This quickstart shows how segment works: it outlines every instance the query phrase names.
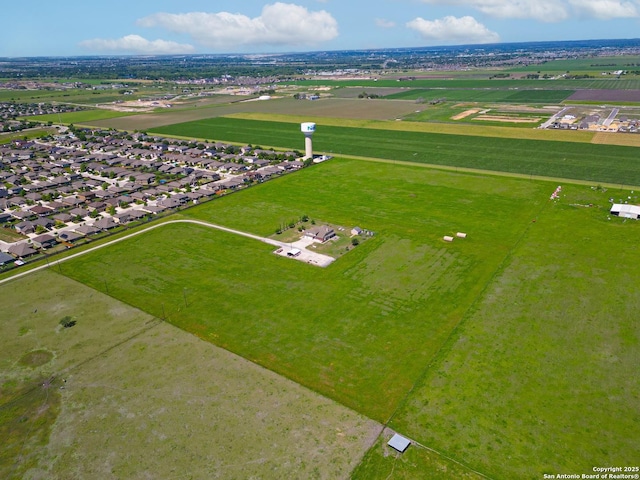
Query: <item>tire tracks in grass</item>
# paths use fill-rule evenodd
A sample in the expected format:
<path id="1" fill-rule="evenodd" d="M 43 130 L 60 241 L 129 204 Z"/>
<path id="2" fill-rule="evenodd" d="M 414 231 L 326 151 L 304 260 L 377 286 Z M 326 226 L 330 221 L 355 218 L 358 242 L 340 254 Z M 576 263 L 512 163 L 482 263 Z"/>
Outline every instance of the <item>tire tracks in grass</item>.
<path id="1" fill-rule="evenodd" d="M 431 358 L 420 375 L 416 379 L 412 386 L 398 404 L 390 416 L 384 423 L 384 427 L 393 430 L 390 425 L 399 412 L 404 408 L 411 398 L 417 386 L 421 385 L 434 366 L 441 362 L 447 355 L 455 345 L 463 329 L 469 318 L 469 315 L 474 309 L 483 299 L 488 288 L 493 285 L 494 281 L 505 269 L 509 264 L 514 253 L 527 235 L 532 227 L 536 222 L 534 221 L 527 225 L 501 261 L 476 297 L 465 311 L 460 320 L 452 329 L 447 337 L 440 347 Z M 490 479 L 492 477 L 478 471 L 466 464 L 444 453 L 422 444 L 412 439 L 412 443 L 420 446 L 447 459 L 484 478 Z M 543 213 L 550 201 L 545 201 L 534 217 L 536 221 Z"/>

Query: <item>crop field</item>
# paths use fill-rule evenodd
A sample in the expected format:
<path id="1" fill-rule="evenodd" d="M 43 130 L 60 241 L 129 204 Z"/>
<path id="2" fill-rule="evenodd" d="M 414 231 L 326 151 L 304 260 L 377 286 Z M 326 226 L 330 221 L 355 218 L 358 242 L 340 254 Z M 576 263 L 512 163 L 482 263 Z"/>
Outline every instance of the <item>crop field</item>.
<path id="1" fill-rule="evenodd" d="M 298 100 L 291 98 L 282 98 L 265 101 L 252 101 L 201 107 L 182 110 L 172 110 L 148 114 L 143 114 L 132 117 L 94 121 L 91 125 L 129 130 L 146 130 L 177 123 L 194 121 L 235 114 L 252 113 L 267 115 L 291 115 L 346 118 L 347 119 L 386 120 L 404 116 L 416 110 L 416 106 L 413 102 L 376 100 L 346 99 L 329 98 L 314 101 Z"/>
<path id="2" fill-rule="evenodd" d="M 526 175 L 533 175 L 629 185 L 640 185 L 640 162 L 636 149 L 630 147 L 561 142 L 549 142 L 528 140 L 448 135 L 390 130 L 382 132 L 374 129 L 325 126 L 320 124 L 314 138 L 314 148 L 316 152 L 351 155 L 446 166 L 461 167 Z M 153 133 L 240 142 L 252 139 L 254 145 L 288 148 L 302 148 L 303 144 L 298 125 L 288 123 L 245 120 L 231 118 L 215 118 L 206 120 L 153 129 Z"/>
<path id="3" fill-rule="evenodd" d="M 618 78 L 560 79 L 462 79 L 458 78 L 450 79 L 432 79 L 398 80 L 391 79 L 367 80 L 303 80 L 287 82 L 287 84 L 303 87 L 317 87 L 321 86 L 342 87 L 376 87 L 438 89 L 519 89 L 526 90 L 533 89 L 550 90 L 554 89 L 565 90 L 594 89 L 627 89 L 636 90 L 640 89 L 640 76 Z"/>
<path id="4" fill-rule="evenodd" d="M 579 101 L 625 103 L 640 103 L 640 90 L 582 90 L 574 93 L 566 99 L 569 101 L 577 102 Z"/>
<path id="5" fill-rule="evenodd" d="M 593 74 L 600 74 L 603 72 L 612 72 L 616 70 L 634 70 L 637 68 L 628 66 L 634 64 L 638 61 L 638 56 L 623 56 L 607 57 L 603 56 L 594 58 L 567 59 L 547 61 L 541 64 L 535 64 L 524 66 L 520 66 L 504 70 L 507 72 L 539 72 L 543 73 L 548 72 L 565 73 L 569 71 L 573 73 L 578 72 L 589 72 Z"/>
<path id="6" fill-rule="evenodd" d="M 595 465 L 632 463 L 640 437 L 636 430 L 639 383 L 633 373 L 640 357 L 640 333 L 634 314 L 640 306 L 640 294 L 632 286 L 639 273 L 640 255 L 634 246 L 640 224 L 607 217 L 609 198 L 620 200 L 630 192 L 593 189 L 584 185 L 565 186 L 560 200 L 549 201 L 555 183 L 448 172 L 406 166 L 337 159 L 183 212 L 182 216 L 214 222 L 265 236 L 282 222 L 303 215 L 344 225 L 357 224 L 374 231 L 376 235 L 324 270 L 272 255 L 271 246 L 193 225 L 169 225 L 117 245 L 64 263 L 62 273 L 264 366 L 383 423 L 445 456 L 412 445 L 410 455 L 398 458 L 379 442 L 370 450 L 353 474 L 358 478 L 412 478 L 424 468 L 434 472 L 429 478 L 476 478 L 475 470 L 493 478 L 540 478 L 542 474 L 567 471 L 587 473 Z M 441 235 L 464 231 L 469 237 L 446 244 Z M 611 251 L 620 256 L 620 264 L 611 262 Z"/>
<path id="7" fill-rule="evenodd" d="M 137 84 L 132 87 L 136 89 L 133 95 L 124 95 L 119 92 L 119 89 L 95 90 L 76 89 L 60 90 L 16 90 L 0 89 L 0 102 L 13 101 L 17 102 L 30 103 L 46 102 L 49 103 L 64 103 L 94 105 L 96 104 L 124 100 L 134 100 L 141 97 L 162 93 L 166 93 L 166 91 L 152 85 L 143 85 Z"/>
<path id="8" fill-rule="evenodd" d="M 385 99 L 392 99 L 415 100 L 421 98 L 427 101 L 439 99 L 446 99 L 447 101 L 462 102 L 488 102 L 511 103 L 540 104 L 556 104 L 561 102 L 575 93 L 573 90 L 544 90 L 530 89 L 526 90 L 500 89 L 441 89 L 412 89 L 398 93 L 387 95 Z"/>
<path id="9" fill-rule="evenodd" d="M 3 320 L 0 325 L 0 476 L 4 479 L 33 478 L 201 478 L 293 477 L 299 475 L 306 478 L 346 478 L 378 436 L 382 426 L 275 374 L 129 306 L 50 270 L 0 286 L 1 297 L 13 300 L 3 307 Z M 59 321 L 68 317 L 77 323 L 64 329 Z"/>
<path id="10" fill-rule="evenodd" d="M 322 126 L 365 128 L 375 130 L 400 131 L 504 138 L 585 143 L 591 143 L 596 132 L 584 131 L 572 131 L 531 128 L 531 124 L 522 128 L 513 128 L 513 124 L 507 126 L 502 122 L 489 125 L 485 122 L 461 122 L 452 118 L 470 109 L 481 111 L 474 103 L 466 104 L 439 104 L 405 116 L 402 121 L 383 121 L 305 116 L 295 116 L 271 114 L 246 113 L 229 115 L 230 118 L 289 123 L 299 123 L 307 121 L 313 121 Z M 493 111 L 508 114 L 519 112 L 525 115 L 535 115 L 547 118 L 553 110 L 546 110 L 541 113 L 539 108 L 513 105 L 501 105 L 490 109 Z"/>

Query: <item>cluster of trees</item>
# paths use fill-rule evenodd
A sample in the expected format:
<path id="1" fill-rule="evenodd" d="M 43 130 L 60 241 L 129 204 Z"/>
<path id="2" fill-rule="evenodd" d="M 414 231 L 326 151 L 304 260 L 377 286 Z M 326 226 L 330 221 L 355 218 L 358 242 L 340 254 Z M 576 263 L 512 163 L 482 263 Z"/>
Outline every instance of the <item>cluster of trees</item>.
<path id="1" fill-rule="evenodd" d="M 303 231 L 304 229 L 303 224 L 309 222 L 309 218 L 308 215 L 302 215 L 298 220 L 292 220 L 288 222 L 284 222 L 276 228 L 275 233 L 279 235 L 280 234 L 288 229 L 292 229 L 298 226 L 298 231 Z M 310 220 L 311 225 L 315 225 L 315 220 Z"/>

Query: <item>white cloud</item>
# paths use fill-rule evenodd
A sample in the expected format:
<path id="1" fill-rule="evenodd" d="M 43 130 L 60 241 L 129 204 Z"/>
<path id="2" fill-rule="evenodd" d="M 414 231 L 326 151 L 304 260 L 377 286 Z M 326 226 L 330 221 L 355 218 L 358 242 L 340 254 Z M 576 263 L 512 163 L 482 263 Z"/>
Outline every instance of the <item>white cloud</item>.
<path id="1" fill-rule="evenodd" d="M 578 14 L 585 17 L 606 20 L 616 18 L 623 18 L 638 17 L 638 13 L 637 2 L 614 0 L 569 0 L 569 4 L 573 7 Z"/>
<path id="2" fill-rule="evenodd" d="M 396 26 L 396 23 L 392 21 L 384 19 L 378 18 L 375 21 L 376 26 L 383 28 L 392 28 Z"/>
<path id="3" fill-rule="evenodd" d="M 150 41 L 138 35 L 129 35 L 116 39 L 91 39 L 80 42 L 80 46 L 94 51 L 107 52 L 124 52 L 142 54 L 158 55 L 167 54 L 182 54 L 195 52 L 195 48 L 191 45 L 162 40 L 161 39 Z"/>
<path id="4" fill-rule="evenodd" d="M 254 46 L 271 45 L 286 46 L 315 45 L 335 38 L 338 34 L 337 22 L 330 13 L 323 10 L 313 12 L 302 6 L 278 2 L 270 5 L 265 5 L 259 17 L 251 18 L 245 15 L 225 12 L 214 13 L 196 12 L 179 14 L 159 13 L 140 19 L 137 24 L 146 27 L 163 27 L 172 32 L 189 35 L 198 43 L 210 48 L 231 48 L 243 46 Z"/>
<path id="5" fill-rule="evenodd" d="M 424 39 L 434 41 L 442 44 L 483 43 L 498 43 L 500 39 L 498 34 L 493 32 L 470 16 L 466 16 L 458 18 L 453 16 L 446 16 L 445 18 L 430 21 L 419 17 L 407 23 L 407 27 L 417 31 Z"/>
<path id="6" fill-rule="evenodd" d="M 444 5 L 465 6 L 473 8 L 489 16 L 501 18 L 510 18 L 533 19 L 546 22 L 556 22 L 568 19 L 572 16 L 577 16 L 585 18 L 608 19 L 626 17 L 637 17 L 640 0 L 420 0 L 424 3 L 435 5 Z"/>
<path id="7" fill-rule="evenodd" d="M 421 0 L 428 4 L 451 5 L 458 5 L 471 7 L 493 17 L 504 18 L 529 18 L 547 22 L 551 22 L 563 20 L 568 17 L 568 10 L 566 4 L 566 0 Z"/>

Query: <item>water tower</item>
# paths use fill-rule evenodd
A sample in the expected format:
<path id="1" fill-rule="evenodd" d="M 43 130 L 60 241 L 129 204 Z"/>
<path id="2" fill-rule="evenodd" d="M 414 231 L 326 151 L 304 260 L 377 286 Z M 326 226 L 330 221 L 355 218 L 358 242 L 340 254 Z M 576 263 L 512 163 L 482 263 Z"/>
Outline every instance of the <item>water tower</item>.
<path id="1" fill-rule="evenodd" d="M 304 159 L 313 158 L 312 147 L 312 136 L 316 128 L 316 124 L 311 122 L 306 122 L 301 124 L 301 130 L 305 136 L 305 154 Z"/>

